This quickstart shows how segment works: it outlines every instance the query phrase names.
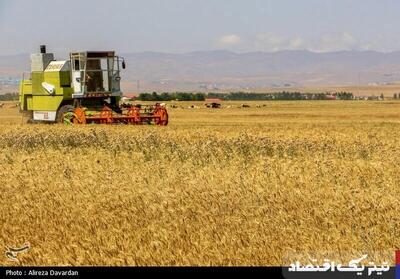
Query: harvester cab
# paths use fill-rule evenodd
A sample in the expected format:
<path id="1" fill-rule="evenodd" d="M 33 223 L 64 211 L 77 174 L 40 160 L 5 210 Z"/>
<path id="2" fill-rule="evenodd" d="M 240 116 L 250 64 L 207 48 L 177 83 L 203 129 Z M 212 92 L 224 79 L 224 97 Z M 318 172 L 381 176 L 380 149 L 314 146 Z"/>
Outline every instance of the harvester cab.
<path id="1" fill-rule="evenodd" d="M 114 55 L 114 52 L 79 52 L 77 53 L 70 53 L 70 59 L 72 68 L 71 70 L 72 82 L 74 90 L 73 98 L 82 98 L 90 94 L 109 94 L 114 97 L 121 97 L 120 86 L 120 75 L 119 64 L 120 58 Z"/>
<path id="2" fill-rule="evenodd" d="M 168 125 L 168 115 L 165 106 L 158 104 L 147 106 L 128 104 L 121 107 L 120 102 L 122 95 L 120 84 L 120 66 L 125 69 L 125 62 L 123 58 L 115 55 L 114 51 L 91 51 L 70 53 L 69 60 L 56 61 L 52 53 L 47 53 L 45 45 L 40 47 L 40 54 L 31 54 L 31 72 L 29 77 L 23 76 L 20 86 L 20 110 L 28 113 L 31 123 L 40 121 L 79 124 L 95 123 L 104 124 L 122 123 L 127 124 L 145 124 Z"/>

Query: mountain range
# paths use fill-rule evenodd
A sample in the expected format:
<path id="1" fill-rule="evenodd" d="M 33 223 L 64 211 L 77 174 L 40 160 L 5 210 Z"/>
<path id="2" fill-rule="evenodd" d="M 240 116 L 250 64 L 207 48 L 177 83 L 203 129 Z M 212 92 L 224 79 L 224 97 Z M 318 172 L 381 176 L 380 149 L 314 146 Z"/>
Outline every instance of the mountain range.
<path id="1" fill-rule="evenodd" d="M 386 84 L 397 83 L 400 79 L 400 52 L 383 53 L 372 51 L 345 51 L 326 53 L 318 53 L 307 51 L 293 51 L 236 53 L 222 50 L 215 51 L 202 51 L 179 54 L 152 52 L 130 53 L 121 54 L 126 60 L 127 68 L 122 74 L 124 89 L 130 91 L 140 91 L 203 90 L 214 90 L 268 88 L 281 88 L 316 86 L 345 86 L 375 84 Z M 8 56 L 0 56 L 0 77 L 21 77 L 21 72 L 29 72 L 29 54 Z"/>

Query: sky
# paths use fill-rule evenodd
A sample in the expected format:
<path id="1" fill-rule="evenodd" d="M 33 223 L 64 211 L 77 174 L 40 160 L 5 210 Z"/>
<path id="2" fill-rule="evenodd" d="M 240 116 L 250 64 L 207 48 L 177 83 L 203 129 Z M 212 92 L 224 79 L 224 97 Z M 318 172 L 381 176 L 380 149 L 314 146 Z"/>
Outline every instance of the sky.
<path id="1" fill-rule="evenodd" d="M 308 50 L 318 52 L 325 52 L 347 50 L 374 50 L 383 52 L 400 51 L 400 0 L 394 0 L 161 0 L 0 0 L 0 55 L 7 55 L 37 52 L 39 45 L 46 44 L 50 50 L 56 53 L 66 53 L 79 50 L 115 50 L 121 53 L 150 51 L 176 53 L 213 50 L 228 50 L 238 52 L 249 52 L 260 51 L 271 52 L 285 50 Z"/>

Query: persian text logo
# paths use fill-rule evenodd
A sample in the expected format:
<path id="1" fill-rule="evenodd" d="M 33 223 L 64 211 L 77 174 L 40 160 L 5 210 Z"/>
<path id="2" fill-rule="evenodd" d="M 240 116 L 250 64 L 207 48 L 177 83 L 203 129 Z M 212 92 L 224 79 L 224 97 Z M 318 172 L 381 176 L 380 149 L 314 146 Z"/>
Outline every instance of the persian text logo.
<path id="1" fill-rule="evenodd" d="M 18 254 L 26 252 L 30 249 L 30 244 L 31 243 L 27 242 L 21 247 L 16 247 L 18 248 L 7 246 L 6 248 L 5 255 L 9 260 L 14 261 L 18 261 Z"/>

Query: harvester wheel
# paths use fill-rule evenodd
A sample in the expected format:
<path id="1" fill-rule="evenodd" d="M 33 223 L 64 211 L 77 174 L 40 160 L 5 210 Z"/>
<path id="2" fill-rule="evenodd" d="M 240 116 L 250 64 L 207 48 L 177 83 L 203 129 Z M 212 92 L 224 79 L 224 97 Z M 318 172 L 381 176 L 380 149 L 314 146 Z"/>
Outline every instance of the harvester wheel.
<path id="1" fill-rule="evenodd" d="M 57 123 L 72 124 L 72 122 L 74 111 L 74 107 L 71 105 L 64 105 L 58 110 L 57 115 Z"/>

